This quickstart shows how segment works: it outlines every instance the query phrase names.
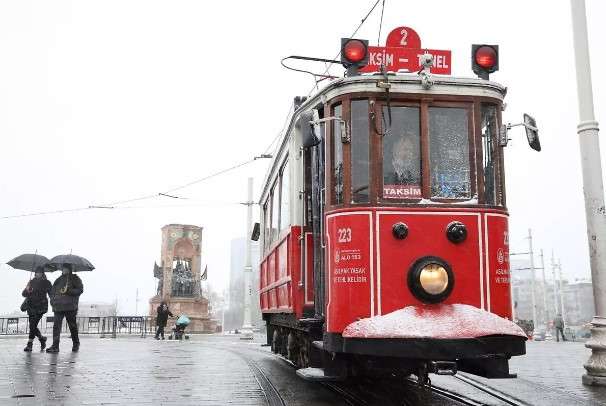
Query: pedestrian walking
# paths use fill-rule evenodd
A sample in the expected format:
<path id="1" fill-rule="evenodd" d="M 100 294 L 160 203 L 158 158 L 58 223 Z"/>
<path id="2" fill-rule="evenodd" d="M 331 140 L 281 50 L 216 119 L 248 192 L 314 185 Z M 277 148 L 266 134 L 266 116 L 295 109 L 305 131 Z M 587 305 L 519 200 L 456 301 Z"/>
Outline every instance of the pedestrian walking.
<path id="1" fill-rule="evenodd" d="M 165 301 L 162 301 L 157 308 L 157 316 L 156 320 L 157 330 L 155 335 L 155 339 L 159 341 L 160 337 L 163 341 L 165 339 L 164 334 L 164 329 L 167 324 L 168 317 L 174 317 Z"/>
<path id="2" fill-rule="evenodd" d="M 64 317 L 66 319 L 71 335 L 73 345 L 71 350 L 75 352 L 79 351 L 80 343 L 78 335 L 78 328 L 76 319 L 78 308 L 79 297 L 83 292 L 83 285 L 81 280 L 77 275 L 72 272 L 72 267 L 69 263 L 62 266 L 62 274 L 54 283 L 51 290 L 51 303 L 54 314 L 53 337 L 53 344 L 45 351 L 49 353 L 59 353 L 60 336 Z"/>
<path id="3" fill-rule="evenodd" d="M 36 337 L 40 340 L 41 350 L 45 350 L 47 338 L 43 336 L 38 328 L 38 324 L 43 316 L 48 310 L 48 301 L 47 296 L 50 293 L 52 286 L 46 277 L 43 267 L 37 267 L 35 273 L 34 278 L 29 281 L 21 295 L 26 298 L 21 309 L 27 312 L 29 320 L 29 337 L 24 351 L 31 352 L 33 348 L 33 342 Z"/>
<path id="4" fill-rule="evenodd" d="M 563 341 L 567 341 L 567 340 L 564 334 L 564 327 L 565 327 L 563 318 L 562 318 L 561 314 L 557 314 L 557 315 L 554 320 L 554 326 L 556 330 L 556 339 L 558 343 L 559 341 L 559 336 L 561 333 L 562 339 Z"/>

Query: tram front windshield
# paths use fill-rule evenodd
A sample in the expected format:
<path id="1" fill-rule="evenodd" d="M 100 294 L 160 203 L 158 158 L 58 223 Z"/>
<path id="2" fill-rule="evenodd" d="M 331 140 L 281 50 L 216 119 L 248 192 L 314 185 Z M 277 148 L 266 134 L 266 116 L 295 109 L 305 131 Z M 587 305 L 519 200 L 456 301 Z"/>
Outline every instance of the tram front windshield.
<path id="1" fill-rule="evenodd" d="M 490 205 L 503 205 L 504 200 L 501 188 L 499 161 L 500 151 L 497 147 L 497 105 L 490 103 L 479 103 L 480 134 L 474 134 L 473 113 L 474 103 L 438 102 L 423 106 L 415 102 L 382 104 L 377 115 L 371 114 L 373 109 L 367 99 L 354 99 L 349 102 L 351 133 L 351 142 L 343 144 L 337 121 L 333 124 L 331 144 L 332 171 L 331 180 L 332 204 L 365 204 L 372 202 L 396 203 L 400 201 L 464 201 L 477 202 Z M 331 106 L 335 115 L 341 116 L 342 107 L 341 103 Z"/>

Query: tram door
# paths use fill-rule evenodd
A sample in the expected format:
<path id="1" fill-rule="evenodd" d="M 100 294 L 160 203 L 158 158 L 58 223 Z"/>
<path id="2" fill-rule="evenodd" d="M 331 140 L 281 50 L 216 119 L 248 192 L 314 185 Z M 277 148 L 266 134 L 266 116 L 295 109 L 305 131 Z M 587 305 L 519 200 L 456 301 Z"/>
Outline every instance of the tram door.
<path id="1" fill-rule="evenodd" d="M 324 252 L 324 219 L 325 185 L 325 156 L 324 125 L 320 125 L 320 133 L 322 137 L 322 141 L 317 145 L 310 148 L 305 155 L 305 159 L 309 161 L 305 163 L 306 173 L 309 177 L 309 181 L 305 182 L 307 201 L 307 213 L 308 225 L 312 234 L 313 241 L 314 303 L 314 317 L 320 319 L 324 319 L 325 309 Z"/>

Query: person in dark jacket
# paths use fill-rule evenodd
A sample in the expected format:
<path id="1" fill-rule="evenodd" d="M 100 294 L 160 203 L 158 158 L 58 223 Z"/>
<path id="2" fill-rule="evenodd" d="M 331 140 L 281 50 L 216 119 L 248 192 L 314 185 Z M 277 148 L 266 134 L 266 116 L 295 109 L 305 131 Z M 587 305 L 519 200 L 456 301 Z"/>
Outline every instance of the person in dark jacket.
<path id="1" fill-rule="evenodd" d="M 161 335 L 162 340 L 165 340 L 164 333 L 164 329 L 167 324 L 168 317 L 174 317 L 165 301 L 162 301 L 157 308 L 157 316 L 156 320 L 157 330 L 155 336 L 155 340 L 159 340 Z"/>
<path id="2" fill-rule="evenodd" d="M 559 337 L 561 334 L 563 341 L 567 341 L 567 340 L 564 334 L 564 328 L 565 326 L 564 321 L 561 314 L 557 314 L 557 315 L 554 320 L 554 326 L 556 330 L 556 339 L 559 343 Z"/>
<path id="3" fill-rule="evenodd" d="M 33 342 L 36 337 L 40 340 L 41 350 L 45 350 L 47 338 L 43 336 L 38 328 L 38 324 L 43 316 L 48 310 L 48 301 L 47 296 L 51 290 L 52 284 L 48 281 L 42 268 L 37 268 L 33 279 L 29 281 L 26 287 L 22 292 L 22 296 L 26 298 L 26 309 L 29 320 L 29 335 L 27 344 L 23 351 L 31 352 L 33 347 Z"/>
<path id="4" fill-rule="evenodd" d="M 78 309 L 79 298 L 83 291 L 83 285 L 81 280 L 76 274 L 72 273 L 71 265 L 65 264 L 62 269 L 62 274 L 54 283 L 52 287 L 50 296 L 52 308 L 54 313 L 53 338 L 53 344 L 45 351 L 49 353 L 55 353 L 59 352 L 60 333 L 62 328 L 63 318 L 65 318 L 70 331 L 73 344 L 72 351 L 77 352 L 80 346 L 76 317 Z"/>

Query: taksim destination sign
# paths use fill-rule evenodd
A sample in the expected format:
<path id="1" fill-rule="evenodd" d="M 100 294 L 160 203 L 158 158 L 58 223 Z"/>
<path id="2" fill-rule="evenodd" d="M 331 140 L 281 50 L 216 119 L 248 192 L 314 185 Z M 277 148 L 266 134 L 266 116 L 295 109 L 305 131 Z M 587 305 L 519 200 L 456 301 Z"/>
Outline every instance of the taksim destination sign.
<path id="1" fill-rule="evenodd" d="M 368 64 L 358 71 L 368 73 L 381 71 L 382 64 L 387 72 L 396 72 L 400 70 L 405 70 L 411 72 L 416 72 L 422 69 L 421 58 L 426 52 L 434 56 L 434 63 L 430 70 L 434 74 L 443 74 L 447 75 L 451 74 L 451 50 L 440 50 L 426 49 L 421 47 L 421 41 L 419 36 L 412 28 L 402 26 L 391 31 L 387 38 L 385 47 L 373 46 L 368 46 L 369 58 Z"/>

